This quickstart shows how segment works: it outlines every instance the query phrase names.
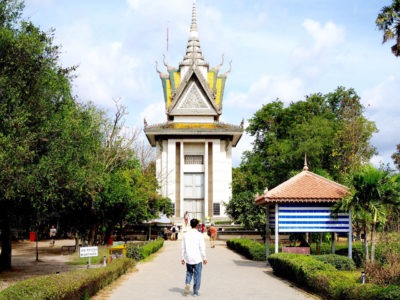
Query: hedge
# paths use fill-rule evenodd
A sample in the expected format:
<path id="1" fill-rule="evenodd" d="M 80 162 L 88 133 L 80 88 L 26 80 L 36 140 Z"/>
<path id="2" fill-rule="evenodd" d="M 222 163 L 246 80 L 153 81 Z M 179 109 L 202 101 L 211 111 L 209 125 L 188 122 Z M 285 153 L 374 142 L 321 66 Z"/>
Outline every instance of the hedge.
<path id="1" fill-rule="evenodd" d="M 235 239 L 231 239 L 226 241 L 228 248 L 229 248 L 240 254 L 244 255 L 246 258 L 257 261 L 264 261 L 266 256 L 266 250 L 265 245 L 263 245 L 253 240 L 236 238 Z"/>
<path id="2" fill-rule="evenodd" d="M 0 292 L 0 300 L 11 300 L 49 299 L 64 299 L 68 300 L 77 299 L 89 299 L 89 297 L 94 295 L 100 290 L 112 282 L 123 274 L 129 269 L 135 265 L 134 261 L 128 258 L 115 259 L 105 267 L 73 271 L 64 273 L 41 276 L 21 281 Z"/>
<path id="3" fill-rule="evenodd" d="M 354 262 L 351 258 L 348 257 L 335 254 L 327 254 L 325 255 L 319 255 L 311 256 L 315 259 L 321 261 L 325 263 L 328 263 L 332 265 L 338 270 L 355 270 L 356 266 Z"/>
<path id="4" fill-rule="evenodd" d="M 288 253 L 277 253 L 269 256 L 268 261 L 272 267 L 275 274 L 288 279 L 308 289 L 321 295 L 325 299 L 391 299 L 400 299 L 400 288 L 397 286 L 380 286 L 372 284 L 366 284 L 362 285 L 358 280 L 352 280 L 341 271 L 339 271 L 332 265 L 319 260 L 312 256 L 299 255 Z"/>
<path id="5" fill-rule="evenodd" d="M 133 244 L 127 244 L 127 257 L 138 261 L 146 258 L 152 254 L 156 252 L 162 247 L 164 243 L 164 239 L 160 238 L 159 239 L 139 245 Z"/>
<path id="6" fill-rule="evenodd" d="M 159 250 L 163 246 L 164 240 L 160 239 L 139 246 L 132 244 L 127 244 L 127 258 L 123 258 L 115 259 L 105 267 L 71 271 L 65 273 L 40 276 L 22 281 L 15 284 L 0 292 L 0 300 L 22 300 L 44 299 L 48 300 L 57 299 L 63 300 L 88 299 L 109 284 L 125 273 L 137 263 L 135 262 L 145 258 Z"/>

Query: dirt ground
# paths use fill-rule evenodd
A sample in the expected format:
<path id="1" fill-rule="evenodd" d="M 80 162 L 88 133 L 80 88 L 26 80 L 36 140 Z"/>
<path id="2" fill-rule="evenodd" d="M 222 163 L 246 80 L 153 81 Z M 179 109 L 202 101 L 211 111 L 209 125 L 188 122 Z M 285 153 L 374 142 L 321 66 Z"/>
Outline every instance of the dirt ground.
<path id="1" fill-rule="evenodd" d="M 70 265 L 66 263 L 71 260 L 71 255 L 61 255 L 61 246 L 68 245 L 73 245 L 76 243 L 72 238 L 67 240 L 56 240 L 54 247 L 51 247 L 49 241 L 39 241 L 38 244 L 39 261 L 36 261 L 36 242 L 31 242 L 27 240 L 12 243 L 12 268 L 10 271 L 0 272 L 0 291 L 18 281 L 24 280 L 35 276 L 65 272 L 79 267 Z"/>

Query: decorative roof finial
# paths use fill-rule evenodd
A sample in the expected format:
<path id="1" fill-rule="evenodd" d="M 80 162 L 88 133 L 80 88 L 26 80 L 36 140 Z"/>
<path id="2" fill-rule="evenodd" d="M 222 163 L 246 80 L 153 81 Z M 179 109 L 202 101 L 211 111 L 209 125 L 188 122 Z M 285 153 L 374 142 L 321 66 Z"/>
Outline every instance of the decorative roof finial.
<path id="1" fill-rule="evenodd" d="M 180 65 L 187 66 L 197 65 L 200 66 L 208 66 L 207 62 L 204 59 L 200 45 L 198 30 L 197 26 L 196 7 L 196 1 L 194 0 L 192 8 L 192 18 L 189 36 L 186 52 L 183 61 Z"/>
<path id="2" fill-rule="evenodd" d="M 156 61 L 155 60 L 156 68 L 157 73 L 159 73 L 160 78 L 169 78 L 169 74 L 166 74 L 162 72 L 158 69 L 158 62 Z"/>
<path id="3" fill-rule="evenodd" d="M 232 59 L 229 64 L 229 69 L 224 73 L 219 76 L 221 77 L 227 77 L 230 72 L 231 72 L 232 68 Z"/>
<path id="4" fill-rule="evenodd" d="M 304 160 L 304 165 L 303 169 L 304 171 L 308 171 L 310 169 L 308 167 L 306 154 L 305 153 Z"/>
<path id="5" fill-rule="evenodd" d="M 166 56 L 167 55 L 163 54 L 163 61 L 164 65 L 167 69 L 168 72 L 175 71 L 176 71 L 176 68 L 173 67 L 168 65 L 167 61 L 166 60 Z"/>

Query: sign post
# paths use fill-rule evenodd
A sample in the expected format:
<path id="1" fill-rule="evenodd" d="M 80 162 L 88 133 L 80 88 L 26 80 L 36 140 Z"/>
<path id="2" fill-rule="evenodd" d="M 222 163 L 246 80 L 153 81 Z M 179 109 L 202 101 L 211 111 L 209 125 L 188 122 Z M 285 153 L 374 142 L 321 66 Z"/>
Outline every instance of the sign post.
<path id="1" fill-rule="evenodd" d="M 88 257 L 88 264 L 87 268 L 90 268 L 91 261 L 91 257 L 95 257 L 98 256 L 98 247 L 96 246 L 92 246 L 94 247 L 81 247 L 80 250 L 80 257 Z"/>

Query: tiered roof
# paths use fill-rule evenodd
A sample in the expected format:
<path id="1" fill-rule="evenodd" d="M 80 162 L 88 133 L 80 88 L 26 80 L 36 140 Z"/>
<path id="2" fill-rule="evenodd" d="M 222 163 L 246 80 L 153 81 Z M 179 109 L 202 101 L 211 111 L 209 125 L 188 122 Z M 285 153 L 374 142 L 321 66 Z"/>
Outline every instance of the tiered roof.
<path id="1" fill-rule="evenodd" d="M 217 66 L 210 69 L 202 54 L 198 32 L 196 12 L 196 2 L 193 1 L 191 26 L 185 55 L 178 69 L 167 65 L 164 56 L 164 63 L 167 73 L 162 72 L 157 68 L 162 83 L 167 119 L 166 123 L 148 126 L 146 120 L 144 130 L 151 145 L 155 146 L 155 141 L 159 138 L 164 138 L 170 136 L 178 136 L 182 137 L 207 135 L 209 137 L 213 135 L 217 137 L 232 141 L 232 145 L 235 147 L 243 132 L 243 125 L 239 126 L 227 124 L 219 122 L 219 118 L 222 113 L 222 107 L 225 84 L 226 80 L 231 68 L 224 73 L 220 74 L 219 72 L 225 60 L 222 55 L 222 62 Z"/>
<path id="2" fill-rule="evenodd" d="M 309 171 L 306 165 L 302 172 L 298 174 L 274 188 L 268 191 L 265 191 L 263 195 L 256 197 L 255 201 L 257 205 L 264 204 L 300 202 L 303 203 L 328 203 L 337 202 L 344 198 L 349 191 L 349 189 L 345 186 Z"/>

